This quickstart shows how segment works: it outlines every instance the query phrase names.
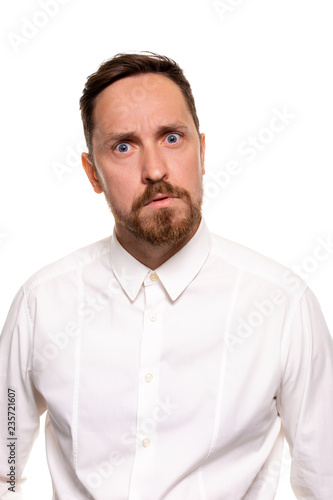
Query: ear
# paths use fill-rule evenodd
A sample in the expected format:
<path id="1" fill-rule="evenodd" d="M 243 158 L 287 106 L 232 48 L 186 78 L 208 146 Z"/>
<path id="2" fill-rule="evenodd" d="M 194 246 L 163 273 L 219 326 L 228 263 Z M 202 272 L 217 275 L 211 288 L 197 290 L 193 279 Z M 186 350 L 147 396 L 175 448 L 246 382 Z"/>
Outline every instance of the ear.
<path id="1" fill-rule="evenodd" d="M 95 168 L 92 162 L 91 161 L 88 153 L 82 153 L 81 159 L 82 161 L 82 165 L 94 190 L 98 194 L 103 192 L 103 189 L 100 181 L 97 176 Z"/>
<path id="2" fill-rule="evenodd" d="M 202 133 L 200 135 L 200 154 L 201 160 L 202 174 L 205 174 L 205 150 L 206 148 L 205 135 L 206 134 Z"/>

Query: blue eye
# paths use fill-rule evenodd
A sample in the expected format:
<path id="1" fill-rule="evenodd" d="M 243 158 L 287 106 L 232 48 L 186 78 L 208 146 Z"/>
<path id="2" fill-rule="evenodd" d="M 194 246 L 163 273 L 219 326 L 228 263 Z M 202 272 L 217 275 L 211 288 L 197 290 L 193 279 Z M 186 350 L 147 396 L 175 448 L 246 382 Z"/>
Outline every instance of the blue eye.
<path id="1" fill-rule="evenodd" d="M 125 153 L 129 151 L 130 149 L 130 145 L 127 143 L 121 143 L 117 145 L 115 149 L 119 152 L 121 153 Z"/>
<path id="2" fill-rule="evenodd" d="M 167 142 L 171 144 L 173 144 L 177 142 L 180 136 L 179 134 L 171 133 L 173 134 L 169 134 L 166 138 Z"/>

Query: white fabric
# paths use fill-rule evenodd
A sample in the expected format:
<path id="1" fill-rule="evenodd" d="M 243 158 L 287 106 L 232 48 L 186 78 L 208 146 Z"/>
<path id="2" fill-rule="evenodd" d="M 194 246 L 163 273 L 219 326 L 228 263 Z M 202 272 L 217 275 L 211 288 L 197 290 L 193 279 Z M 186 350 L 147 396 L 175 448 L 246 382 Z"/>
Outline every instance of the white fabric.
<path id="1" fill-rule="evenodd" d="M 154 272 L 138 262 L 122 248 L 115 236 L 89 246 L 39 271 L 19 291 L 13 303 L 0 342 L 1 408 L 7 408 L 7 388 L 15 389 L 17 435 L 16 475 L 20 477 L 39 426 L 39 415 L 47 409 L 46 429 L 47 453 L 56 500 L 96 499 L 101 500 L 192 500 L 273 499 L 278 481 L 277 467 L 281 460 L 284 433 L 291 447 L 292 461 L 291 481 L 298 499 L 333 499 L 333 354 L 332 341 L 316 299 L 303 282 L 284 267 L 241 246 L 209 233 L 203 221 L 196 234 L 185 247 Z M 7 489 L 7 411 L 1 411 L 0 498 L 12 498 Z"/>

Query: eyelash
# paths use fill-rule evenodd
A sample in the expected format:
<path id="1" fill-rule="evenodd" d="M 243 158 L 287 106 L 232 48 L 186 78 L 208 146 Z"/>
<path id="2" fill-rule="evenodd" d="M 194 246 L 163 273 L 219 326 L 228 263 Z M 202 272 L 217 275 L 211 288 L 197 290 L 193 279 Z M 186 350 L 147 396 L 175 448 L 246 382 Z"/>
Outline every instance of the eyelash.
<path id="1" fill-rule="evenodd" d="M 165 135 L 164 140 L 165 140 L 171 135 L 173 135 L 178 136 L 178 140 L 183 137 L 181 133 L 177 132 L 169 132 Z M 132 147 L 129 142 L 125 141 L 123 141 L 114 145 L 112 149 L 120 153 L 121 153 L 117 148 L 122 144 L 126 144 Z M 176 144 L 179 142 L 177 141 L 175 144 Z M 168 143 L 171 144 L 173 143 Z"/>

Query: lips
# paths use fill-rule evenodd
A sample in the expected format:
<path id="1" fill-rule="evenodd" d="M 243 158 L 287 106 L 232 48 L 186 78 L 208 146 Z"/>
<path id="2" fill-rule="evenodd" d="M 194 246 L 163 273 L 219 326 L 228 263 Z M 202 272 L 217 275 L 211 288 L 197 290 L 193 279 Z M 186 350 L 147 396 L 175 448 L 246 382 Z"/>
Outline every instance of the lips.
<path id="1" fill-rule="evenodd" d="M 167 181 L 162 180 L 161 182 L 148 184 L 144 192 L 133 203 L 132 208 L 132 212 L 138 214 L 142 208 L 149 206 L 150 209 L 155 208 L 162 208 L 171 207 L 177 199 L 190 200 L 190 196 L 188 192 L 184 189 L 174 186 Z"/>
<path id="2" fill-rule="evenodd" d="M 175 198 L 175 196 L 171 194 L 167 193 L 159 193 L 149 199 L 145 205 L 146 206 L 152 203 L 171 198 Z"/>

